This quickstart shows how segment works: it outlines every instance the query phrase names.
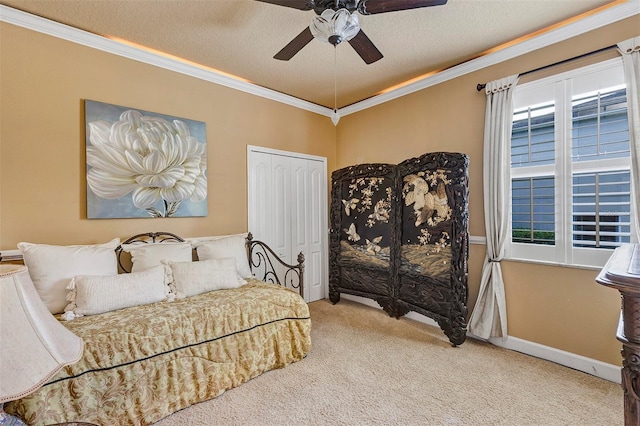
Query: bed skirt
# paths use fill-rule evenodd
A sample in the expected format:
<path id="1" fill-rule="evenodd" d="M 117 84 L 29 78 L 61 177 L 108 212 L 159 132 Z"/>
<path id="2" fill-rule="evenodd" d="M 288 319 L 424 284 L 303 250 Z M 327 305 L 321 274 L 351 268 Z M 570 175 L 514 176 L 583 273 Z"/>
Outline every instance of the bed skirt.
<path id="1" fill-rule="evenodd" d="M 31 426 L 80 421 L 104 425 L 148 425 L 186 407 L 215 397 L 269 370 L 280 368 L 304 358 L 311 348 L 310 334 L 311 324 L 308 307 L 298 294 L 276 285 L 249 279 L 249 284 L 237 289 L 215 291 L 180 300 L 133 307 L 99 315 L 78 318 L 62 324 L 85 340 L 85 352 L 80 362 L 66 367 L 35 393 L 5 405 L 5 411 L 18 416 Z"/>

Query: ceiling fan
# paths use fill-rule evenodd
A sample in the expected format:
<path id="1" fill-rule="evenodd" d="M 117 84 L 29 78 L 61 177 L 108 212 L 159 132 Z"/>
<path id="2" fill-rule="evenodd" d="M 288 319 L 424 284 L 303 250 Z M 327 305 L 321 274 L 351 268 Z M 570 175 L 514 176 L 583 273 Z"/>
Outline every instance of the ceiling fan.
<path id="1" fill-rule="evenodd" d="M 280 60 L 289 60 L 316 37 L 335 46 L 346 39 L 367 65 L 382 59 L 382 54 L 364 32 L 360 29 L 357 12 L 362 15 L 368 15 L 434 6 L 447 4 L 447 0 L 257 0 L 268 3 L 298 9 L 304 11 L 313 10 L 317 15 L 310 26 L 306 28 L 273 57 Z"/>

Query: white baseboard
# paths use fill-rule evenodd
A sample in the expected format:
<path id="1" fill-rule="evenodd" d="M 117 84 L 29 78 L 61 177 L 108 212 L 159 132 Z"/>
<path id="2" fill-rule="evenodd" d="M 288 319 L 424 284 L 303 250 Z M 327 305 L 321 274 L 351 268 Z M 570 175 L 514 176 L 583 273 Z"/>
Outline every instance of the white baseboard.
<path id="1" fill-rule="evenodd" d="M 497 346 L 512 350 L 543 359 L 584 372 L 609 381 L 621 384 L 621 367 L 551 347 L 514 337 L 509 336 L 504 340 L 497 338 L 490 338 L 489 342 Z M 468 333 L 468 337 L 476 337 Z"/>
<path id="2" fill-rule="evenodd" d="M 621 367 L 544 345 L 514 337 L 509 336 L 504 340 L 497 338 L 492 338 L 487 341 L 496 346 L 515 351 L 559 364 L 616 383 L 621 383 Z M 376 301 L 362 297 L 345 294 L 341 294 L 342 298 L 354 301 L 375 308 L 382 309 Z M 428 325 L 439 327 L 436 321 L 432 319 L 415 312 L 409 312 L 406 317 Z M 467 337 L 480 340 L 484 340 L 468 332 Z"/>

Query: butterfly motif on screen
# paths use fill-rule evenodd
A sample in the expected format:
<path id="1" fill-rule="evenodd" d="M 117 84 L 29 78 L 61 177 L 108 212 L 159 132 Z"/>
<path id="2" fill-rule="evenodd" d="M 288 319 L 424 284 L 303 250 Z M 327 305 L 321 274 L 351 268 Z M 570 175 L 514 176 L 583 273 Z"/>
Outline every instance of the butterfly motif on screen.
<path id="1" fill-rule="evenodd" d="M 376 203 L 374 207 L 374 212 L 368 216 L 369 219 L 384 222 L 388 222 L 389 218 L 389 212 L 385 207 L 382 201 L 384 201 L 382 199 L 381 202 Z"/>
<path id="2" fill-rule="evenodd" d="M 372 255 L 376 255 L 379 251 L 380 252 L 381 248 L 378 244 L 380 243 L 383 237 L 379 236 L 370 241 L 367 239 L 365 239 L 366 243 L 366 252 Z"/>
<path id="3" fill-rule="evenodd" d="M 358 203 L 360 200 L 356 198 L 353 198 L 349 200 L 342 200 L 345 210 L 345 214 L 350 217 L 350 212 L 356 208 Z"/>
<path id="4" fill-rule="evenodd" d="M 345 227 L 344 231 L 348 234 L 348 240 L 351 241 L 356 242 L 360 240 L 362 238 L 357 233 L 356 231 L 355 224 L 352 223 L 347 230 Z"/>

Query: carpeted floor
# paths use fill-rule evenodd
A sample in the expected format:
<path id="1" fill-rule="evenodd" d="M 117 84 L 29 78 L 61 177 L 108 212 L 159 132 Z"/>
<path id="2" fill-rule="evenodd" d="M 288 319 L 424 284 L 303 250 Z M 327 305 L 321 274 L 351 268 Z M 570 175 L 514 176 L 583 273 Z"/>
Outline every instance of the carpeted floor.
<path id="1" fill-rule="evenodd" d="M 305 359 L 283 369 L 269 372 L 214 399 L 188 408 L 157 422 L 155 426 L 238 425 L 543 425 L 623 425 L 623 393 L 620 385 L 546 361 L 470 339 L 455 349 L 439 329 L 405 318 L 398 320 L 388 317 L 383 311 L 345 300 L 335 306 L 323 299 L 310 304 L 312 320 L 312 350 Z"/>

